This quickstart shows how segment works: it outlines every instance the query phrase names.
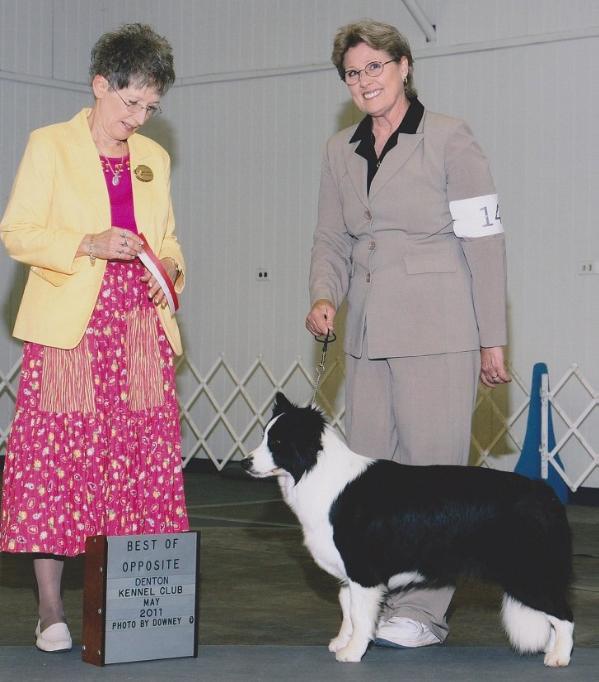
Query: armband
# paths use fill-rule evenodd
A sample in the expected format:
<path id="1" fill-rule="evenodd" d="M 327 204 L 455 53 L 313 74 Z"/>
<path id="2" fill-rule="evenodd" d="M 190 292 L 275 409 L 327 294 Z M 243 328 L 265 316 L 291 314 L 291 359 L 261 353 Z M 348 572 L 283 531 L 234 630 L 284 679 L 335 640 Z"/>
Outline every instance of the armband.
<path id="1" fill-rule="evenodd" d="M 93 267 L 95 265 L 96 257 L 95 253 L 94 252 L 94 235 L 90 235 L 89 245 L 88 250 L 88 255 L 90 263 Z"/>
<path id="2" fill-rule="evenodd" d="M 452 201 L 448 204 L 453 220 L 453 230 L 457 237 L 477 238 L 496 234 L 504 232 L 500 217 L 497 193 Z"/>

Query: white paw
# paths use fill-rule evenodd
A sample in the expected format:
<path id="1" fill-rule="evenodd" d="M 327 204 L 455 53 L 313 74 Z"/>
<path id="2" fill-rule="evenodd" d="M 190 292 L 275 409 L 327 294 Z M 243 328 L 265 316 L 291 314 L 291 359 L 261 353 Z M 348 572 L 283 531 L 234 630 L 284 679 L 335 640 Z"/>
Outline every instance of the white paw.
<path id="1" fill-rule="evenodd" d="M 336 660 L 340 662 L 359 662 L 366 651 L 366 647 L 361 644 L 349 642 L 351 643 L 336 652 Z"/>
<path id="2" fill-rule="evenodd" d="M 329 643 L 328 648 L 330 652 L 336 652 L 348 645 L 349 640 L 350 642 L 351 635 L 343 635 L 339 634 L 339 635 L 332 639 Z"/>
<path id="3" fill-rule="evenodd" d="M 552 667 L 564 667 L 568 665 L 570 661 L 570 655 L 558 652 L 553 651 L 546 653 L 544 658 L 544 662 L 545 666 Z"/>

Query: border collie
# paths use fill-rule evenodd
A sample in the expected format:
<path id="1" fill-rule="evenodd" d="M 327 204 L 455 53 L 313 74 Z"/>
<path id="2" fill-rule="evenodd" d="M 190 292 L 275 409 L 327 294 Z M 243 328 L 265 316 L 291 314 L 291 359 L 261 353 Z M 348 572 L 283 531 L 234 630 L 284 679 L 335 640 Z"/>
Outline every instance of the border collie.
<path id="1" fill-rule="evenodd" d="M 573 644 L 573 617 L 567 599 L 572 564 L 571 537 L 565 510 L 548 485 L 511 473 L 476 467 L 448 466 L 407 466 L 390 461 L 367 458 L 350 451 L 317 408 L 292 405 L 282 393 L 277 393 L 271 421 L 266 425 L 263 441 L 242 463 L 252 477 L 277 476 L 284 499 L 298 517 L 303 529 L 305 544 L 319 566 L 342 582 L 339 595 L 342 612 L 341 629 L 328 646 L 339 661 L 360 662 L 374 634 L 384 593 L 420 584 L 435 587 L 455 585 L 458 575 L 475 575 L 498 582 L 504 590 L 502 620 L 511 644 L 520 653 L 545 652 L 544 665 L 555 667 L 568 665 Z"/>

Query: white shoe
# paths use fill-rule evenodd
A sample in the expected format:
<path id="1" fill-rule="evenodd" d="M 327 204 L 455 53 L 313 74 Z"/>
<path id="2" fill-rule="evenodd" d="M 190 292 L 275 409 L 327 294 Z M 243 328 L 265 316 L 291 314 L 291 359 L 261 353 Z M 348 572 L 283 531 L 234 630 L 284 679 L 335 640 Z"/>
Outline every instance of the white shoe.
<path id="1" fill-rule="evenodd" d="M 432 645 L 441 643 L 441 640 L 436 637 L 427 625 L 413 619 L 405 617 L 394 616 L 386 620 L 381 620 L 378 625 L 374 641 L 375 645 L 397 648 L 413 648 Z"/>
<path id="2" fill-rule="evenodd" d="M 70 633 L 66 623 L 56 623 L 49 626 L 42 632 L 40 629 L 40 622 L 39 620 L 35 632 L 37 649 L 47 652 L 59 652 L 70 651 L 72 647 L 72 641 Z"/>

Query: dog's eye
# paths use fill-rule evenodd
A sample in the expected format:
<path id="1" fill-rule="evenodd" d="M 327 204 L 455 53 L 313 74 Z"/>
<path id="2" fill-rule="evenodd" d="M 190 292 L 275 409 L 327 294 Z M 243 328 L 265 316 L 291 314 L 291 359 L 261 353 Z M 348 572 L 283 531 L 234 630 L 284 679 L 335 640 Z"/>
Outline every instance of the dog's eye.
<path id="1" fill-rule="evenodd" d="M 278 439 L 273 439 L 271 442 L 272 446 L 273 446 L 277 447 L 281 445 L 281 441 Z"/>

